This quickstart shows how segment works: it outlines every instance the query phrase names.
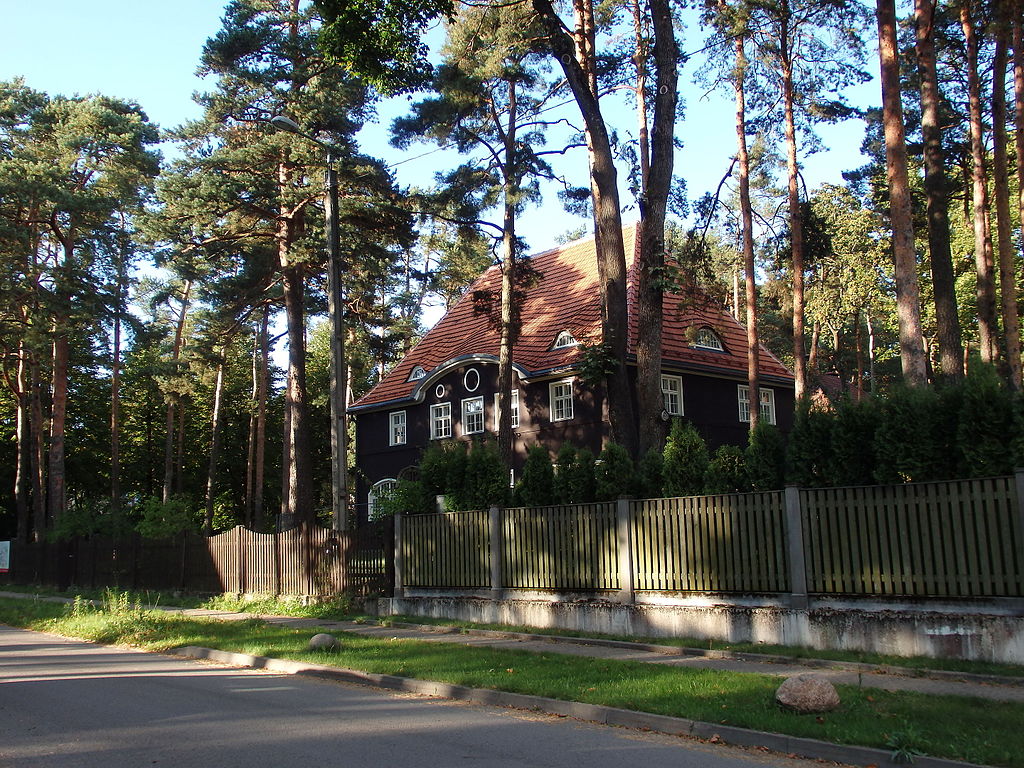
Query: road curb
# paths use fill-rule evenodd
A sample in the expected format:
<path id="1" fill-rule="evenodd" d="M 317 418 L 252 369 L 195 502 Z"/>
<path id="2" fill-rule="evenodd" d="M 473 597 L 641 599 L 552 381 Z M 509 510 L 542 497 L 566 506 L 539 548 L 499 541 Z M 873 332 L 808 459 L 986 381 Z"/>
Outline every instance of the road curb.
<path id="1" fill-rule="evenodd" d="M 861 766 L 893 767 L 906 764 L 894 762 L 889 752 L 873 748 L 835 744 L 823 741 L 616 708 L 514 693 L 366 672 L 350 669 L 231 652 L 195 646 L 188 646 L 169 650 L 169 654 L 234 666 L 261 669 L 288 674 L 314 676 L 385 689 L 487 705 L 525 710 L 608 725 L 655 732 L 738 746 L 760 748 L 783 754 Z M 917 755 L 912 763 L 920 768 L 987 768 L 976 764 Z"/>

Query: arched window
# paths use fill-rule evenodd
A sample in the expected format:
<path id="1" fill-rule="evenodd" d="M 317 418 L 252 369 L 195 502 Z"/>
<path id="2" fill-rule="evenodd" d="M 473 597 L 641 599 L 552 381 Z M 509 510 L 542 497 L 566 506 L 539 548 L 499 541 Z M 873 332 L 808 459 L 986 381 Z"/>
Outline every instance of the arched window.
<path id="1" fill-rule="evenodd" d="M 408 381 L 415 381 L 426 377 L 426 373 L 425 369 L 421 366 L 418 365 L 413 368 L 408 377 Z"/>
<path id="2" fill-rule="evenodd" d="M 552 349 L 558 349 L 576 346 L 578 342 L 569 331 L 563 330 L 557 336 L 552 346 Z"/>
<path id="3" fill-rule="evenodd" d="M 397 480 L 390 478 L 380 480 L 380 481 L 373 485 L 368 493 L 367 506 L 368 519 L 372 521 L 379 519 L 383 516 L 384 512 L 381 508 L 381 502 L 392 498 L 397 486 Z"/>
<path id="4" fill-rule="evenodd" d="M 698 329 L 692 343 L 694 347 L 719 351 L 724 351 L 724 347 L 720 338 L 715 331 L 705 326 Z"/>

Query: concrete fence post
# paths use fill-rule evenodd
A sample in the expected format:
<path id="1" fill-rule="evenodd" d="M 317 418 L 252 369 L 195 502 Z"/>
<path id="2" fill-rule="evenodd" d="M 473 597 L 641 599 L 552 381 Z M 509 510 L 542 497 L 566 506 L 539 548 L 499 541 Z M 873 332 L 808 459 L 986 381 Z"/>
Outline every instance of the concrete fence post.
<path id="1" fill-rule="evenodd" d="M 796 609 L 806 609 L 808 605 L 806 566 L 803 539 L 802 513 L 800 499 L 800 489 L 793 485 L 786 485 L 785 490 L 786 534 L 788 544 L 790 587 L 790 606 Z"/>
<path id="2" fill-rule="evenodd" d="M 635 599 L 634 584 L 634 570 L 632 552 L 632 522 L 630 499 L 621 498 L 617 500 L 616 513 L 616 524 L 618 551 L 619 590 L 618 601 L 623 604 L 629 605 L 634 603 Z"/>
<path id="3" fill-rule="evenodd" d="M 394 516 L 394 588 L 393 593 L 395 598 L 401 598 L 405 597 L 404 583 L 404 560 L 402 552 L 403 520 L 403 515 L 397 512 Z"/>
<path id="4" fill-rule="evenodd" d="M 492 600 L 501 600 L 503 596 L 503 585 L 502 581 L 503 565 L 503 548 L 501 518 L 501 510 L 496 506 L 491 506 L 488 512 L 489 540 L 490 572 L 490 595 Z"/>

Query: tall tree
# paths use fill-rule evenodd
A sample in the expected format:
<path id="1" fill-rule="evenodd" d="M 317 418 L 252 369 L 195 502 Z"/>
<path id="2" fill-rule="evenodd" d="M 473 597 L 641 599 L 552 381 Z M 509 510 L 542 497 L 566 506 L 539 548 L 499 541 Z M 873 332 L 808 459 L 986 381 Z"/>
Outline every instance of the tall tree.
<path id="1" fill-rule="evenodd" d="M 901 358 L 904 380 L 911 386 L 927 386 L 927 367 L 923 347 L 916 256 L 912 216 L 908 166 L 900 88 L 900 77 L 897 42 L 897 22 L 894 0 L 877 0 L 877 14 L 887 174 L 888 181 L 893 254 L 895 269 Z"/>
<path id="2" fill-rule="evenodd" d="M 928 238 L 941 368 L 943 376 L 952 382 L 963 378 L 963 346 L 956 302 L 955 283 L 951 249 L 948 207 L 950 193 L 945 166 L 940 115 L 940 93 L 935 48 L 935 19 L 937 0 L 915 0 L 915 50 L 920 83 L 921 127 L 924 146 L 925 178 L 924 182 L 927 201 Z"/>
<path id="3" fill-rule="evenodd" d="M 984 362 L 995 363 L 998 358 L 998 329 L 996 305 L 993 250 L 990 230 L 986 154 L 983 132 L 984 120 L 982 112 L 982 85 L 979 70 L 979 44 L 973 8 L 975 0 L 963 0 L 960 4 L 960 19 L 965 41 L 968 85 L 970 140 L 972 164 L 972 185 L 974 245 L 977 280 L 977 310 L 981 357 Z"/>

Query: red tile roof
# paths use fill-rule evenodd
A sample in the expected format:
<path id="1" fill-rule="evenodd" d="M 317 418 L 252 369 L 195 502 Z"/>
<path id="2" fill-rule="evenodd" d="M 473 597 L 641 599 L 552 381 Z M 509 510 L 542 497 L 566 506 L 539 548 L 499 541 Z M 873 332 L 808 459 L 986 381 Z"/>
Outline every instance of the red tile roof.
<path id="1" fill-rule="evenodd" d="M 532 256 L 529 261 L 542 277 L 529 291 L 522 311 L 522 332 L 514 351 L 514 362 L 530 375 L 570 368 L 579 358 L 579 348 L 550 349 L 561 330 L 570 332 L 578 342 L 595 344 L 601 341 L 601 307 L 596 255 L 593 238 L 576 241 Z M 356 410 L 410 398 L 421 381 L 408 381 L 411 370 L 420 365 L 428 374 L 455 358 L 476 355 L 498 358 L 499 334 L 487 317 L 474 311 L 473 293 L 482 289 L 500 293 L 500 269 L 493 265 L 471 285 L 459 301 L 381 382 L 351 406 Z M 663 363 L 666 369 L 696 370 L 745 378 L 746 374 L 746 330 L 726 309 L 702 302 L 699 307 L 677 295 L 664 296 Z M 693 331 L 704 326 L 712 328 L 722 341 L 725 351 L 701 350 L 690 345 Z M 762 346 L 761 365 L 762 376 L 791 382 L 792 373 Z M 628 263 L 635 264 L 638 245 L 636 224 L 623 229 Z M 632 311 L 634 292 L 630 268 L 630 348 L 632 353 L 636 332 L 636 313 Z"/>

